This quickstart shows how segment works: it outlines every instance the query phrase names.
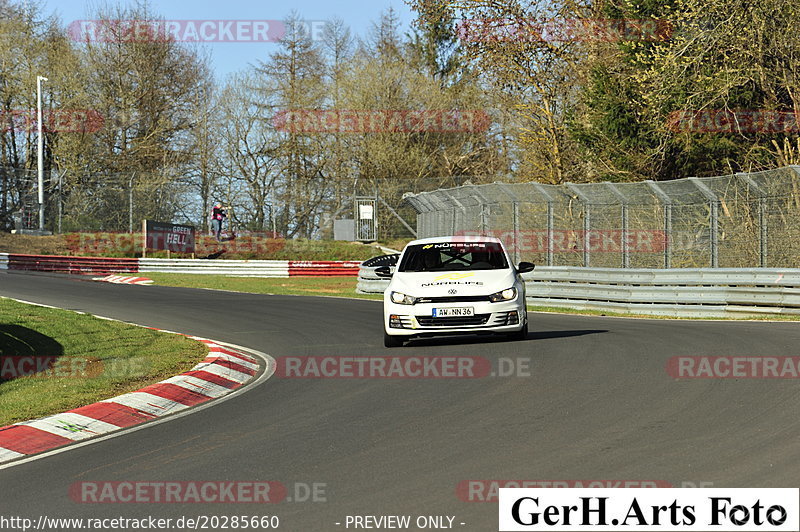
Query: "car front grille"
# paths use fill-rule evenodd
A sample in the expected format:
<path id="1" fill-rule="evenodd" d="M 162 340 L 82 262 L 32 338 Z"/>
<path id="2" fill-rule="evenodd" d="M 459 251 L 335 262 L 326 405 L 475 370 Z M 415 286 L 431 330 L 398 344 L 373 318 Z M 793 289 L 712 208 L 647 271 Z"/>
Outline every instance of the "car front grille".
<path id="1" fill-rule="evenodd" d="M 476 326 L 485 325 L 492 314 L 477 314 L 473 316 L 461 317 L 442 317 L 420 316 L 416 316 L 417 321 L 421 327 L 432 327 L 434 326 L 449 327 Z"/>
<path id="2" fill-rule="evenodd" d="M 421 297 L 416 299 L 416 303 L 447 303 L 470 302 L 486 302 L 490 301 L 488 295 L 476 295 L 474 296 L 454 296 L 432 297 Z"/>

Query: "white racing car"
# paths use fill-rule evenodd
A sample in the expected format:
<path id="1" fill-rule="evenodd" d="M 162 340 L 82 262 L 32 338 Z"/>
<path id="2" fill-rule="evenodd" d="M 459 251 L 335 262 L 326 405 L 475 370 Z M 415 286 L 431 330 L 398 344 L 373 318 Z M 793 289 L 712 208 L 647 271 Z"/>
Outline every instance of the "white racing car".
<path id="1" fill-rule="evenodd" d="M 392 278 L 384 297 L 384 343 L 386 347 L 397 347 L 412 337 L 452 334 L 503 333 L 517 339 L 527 338 L 528 326 L 525 299 L 525 286 L 520 274 L 534 270 L 534 264 L 523 262 L 515 269 L 500 240 L 492 237 L 451 237 L 430 238 L 412 241 L 404 249 L 393 272 L 391 266 L 382 266 L 375 269 L 377 276 Z"/>

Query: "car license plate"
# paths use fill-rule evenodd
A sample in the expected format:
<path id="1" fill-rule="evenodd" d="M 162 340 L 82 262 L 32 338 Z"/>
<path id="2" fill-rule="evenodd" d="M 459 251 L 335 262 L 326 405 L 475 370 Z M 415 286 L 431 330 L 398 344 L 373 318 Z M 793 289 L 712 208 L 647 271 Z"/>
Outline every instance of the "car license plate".
<path id="1" fill-rule="evenodd" d="M 449 308 L 432 308 L 432 317 L 459 317 L 474 316 L 474 307 L 459 307 L 453 308 L 447 307 Z"/>

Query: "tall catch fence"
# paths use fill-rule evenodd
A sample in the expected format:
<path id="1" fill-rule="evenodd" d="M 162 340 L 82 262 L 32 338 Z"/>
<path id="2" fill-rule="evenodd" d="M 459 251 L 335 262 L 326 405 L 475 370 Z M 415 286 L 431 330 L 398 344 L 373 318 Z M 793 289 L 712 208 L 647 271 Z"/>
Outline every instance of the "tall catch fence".
<path id="1" fill-rule="evenodd" d="M 487 235 L 500 237 L 514 258 L 550 266 L 565 266 L 641 268 L 699 268 L 800 267 L 800 166 L 788 166 L 772 170 L 715 177 L 691 178 L 662 182 L 600 183 L 552 185 L 533 183 L 471 185 L 407 195 L 406 199 L 417 212 L 417 230 L 419 238 L 449 235 Z"/>
<path id="2" fill-rule="evenodd" d="M 135 172 L 79 175 L 53 170 L 44 173 L 45 229 L 55 233 L 75 231 L 100 231 L 131 232 L 139 229 L 142 219 L 189 219 L 197 213 L 186 199 L 189 195 L 190 185 L 186 180 L 178 180 L 156 175 L 146 175 Z M 38 180 L 37 171 L 0 166 L 0 230 L 34 230 L 39 228 L 38 201 Z"/>

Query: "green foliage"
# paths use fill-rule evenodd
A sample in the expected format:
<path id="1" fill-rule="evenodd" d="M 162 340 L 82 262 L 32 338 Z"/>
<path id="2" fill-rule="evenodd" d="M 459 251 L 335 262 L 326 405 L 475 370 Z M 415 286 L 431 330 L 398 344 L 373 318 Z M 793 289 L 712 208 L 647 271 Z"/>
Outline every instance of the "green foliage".
<path id="1" fill-rule="evenodd" d="M 601 168 L 596 177 L 602 179 L 672 179 L 695 175 L 700 176 L 773 167 L 777 161 L 771 142 L 798 131 L 759 131 L 757 127 L 726 131 L 699 123 L 677 129 L 669 125 L 676 113 L 694 114 L 705 110 L 713 115 L 720 110 L 797 112 L 795 71 L 798 67 L 800 41 L 791 29 L 793 17 L 800 9 L 800 2 L 771 0 L 755 3 L 733 0 L 664 2 L 652 0 L 634 2 L 611 0 L 597 4 L 597 12 L 607 17 L 668 21 L 672 30 L 665 39 L 592 44 L 583 69 L 588 75 L 570 128 L 583 154 Z"/>

